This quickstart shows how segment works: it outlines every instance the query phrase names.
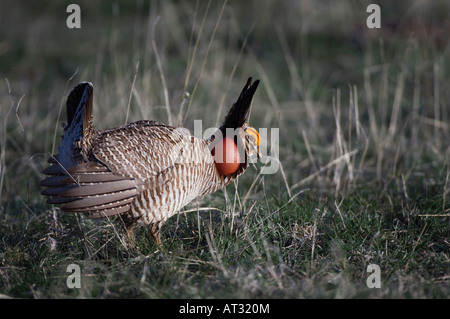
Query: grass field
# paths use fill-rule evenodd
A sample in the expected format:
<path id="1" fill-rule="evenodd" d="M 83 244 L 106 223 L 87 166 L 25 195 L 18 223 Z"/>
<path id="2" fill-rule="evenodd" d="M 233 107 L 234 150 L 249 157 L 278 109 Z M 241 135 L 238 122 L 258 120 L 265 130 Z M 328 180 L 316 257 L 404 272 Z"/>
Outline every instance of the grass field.
<path id="1" fill-rule="evenodd" d="M 450 157 L 450 62 L 448 1 L 374 1 L 381 6 L 381 29 L 369 29 L 366 25 L 368 1 L 149 1 L 77 1 L 81 9 L 81 29 L 67 29 L 67 1 L 8 1 L 0 2 L 0 297 L 27 298 L 446 298 L 450 295 Z M 250 122 L 256 128 L 279 128 L 279 170 L 274 174 L 260 175 L 260 163 L 224 190 L 196 200 L 167 222 L 162 231 L 163 245 L 159 248 L 144 228 L 136 231 L 137 247 L 133 250 L 123 243 L 124 232 L 120 224 L 112 220 L 93 221 L 80 216 L 60 214 L 58 207 L 46 204 L 39 185 L 48 156 L 58 145 L 65 117 L 64 102 L 70 89 L 82 80 L 94 83 L 94 121 L 100 130 L 145 118 L 168 122 L 168 109 L 173 124 L 193 130 L 194 120 L 202 119 L 204 128 L 218 125 L 249 76 L 262 80 L 254 99 Z M 66 284 L 69 263 L 81 266 L 81 288 L 70 289 Z M 370 264 L 379 265 L 380 288 L 368 288 Z"/>

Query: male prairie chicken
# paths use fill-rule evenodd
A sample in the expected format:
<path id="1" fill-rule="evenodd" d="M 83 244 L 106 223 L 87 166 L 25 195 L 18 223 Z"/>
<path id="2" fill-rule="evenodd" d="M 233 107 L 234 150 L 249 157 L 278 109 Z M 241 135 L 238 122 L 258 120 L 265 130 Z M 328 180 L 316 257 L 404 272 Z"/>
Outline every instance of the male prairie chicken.
<path id="1" fill-rule="evenodd" d="M 253 96 L 259 83 L 249 78 L 238 99 L 231 108 L 222 126 L 209 139 L 202 139 L 191 135 L 183 130 L 158 122 L 142 120 L 119 127 L 103 131 L 96 130 L 93 125 L 92 113 L 93 101 L 93 85 L 88 82 L 79 83 L 69 94 L 66 105 L 67 113 L 67 121 L 58 154 L 50 157 L 49 161 L 52 165 L 46 168 L 43 173 L 50 176 L 41 181 L 41 186 L 46 187 L 41 194 L 51 197 L 46 202 L 53 204 L 62 204 L 61 210 L 66 212 L 85 213 L 91 218 L 99 218 L 119 215 L 124 222 L 129 242 L 134 239 L 134 228 L 138 225 L 145 225 L 158 244 L 161 244 L 160 233 L 161 226 L 184 206 L 199 196 L 212 193 L 227 185 L 248 168 L 248 156 L 259 155 L 259 133 L 246 122 Z M 237 168 L 222 175 L 212 153 L 215 144 L 223 140 L 233 141 L 243 155 Z"/>

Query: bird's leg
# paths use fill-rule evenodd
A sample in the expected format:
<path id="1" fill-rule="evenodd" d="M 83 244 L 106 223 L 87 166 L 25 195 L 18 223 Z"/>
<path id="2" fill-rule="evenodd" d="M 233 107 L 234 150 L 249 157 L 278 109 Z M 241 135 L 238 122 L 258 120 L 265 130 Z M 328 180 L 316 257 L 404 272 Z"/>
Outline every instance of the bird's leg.
<path id="1" fill-rule="evenodd" d="M 161 246 L 161 235 L 160 222 L 156 222 L 156 223 L 149 224 L 147 227 L 148 230 L 158 246 Z"/>
<path id="2" fill-rule="evenodd" d="M 134 232 L 136 225 L 133 219 L 129 218 L 125 216 L 121 216 L 126 234 L 127 241 L 130 248 L 134 248 L 135 246 L 135 237 Z"/>
<path id="3" fill-rule="evenodd" d="M 129 245 L 131 248 L 135 247 L 135 242 L 134 229 L 133 227 L 129 227 L 125 226 L 127 240 Z"/>

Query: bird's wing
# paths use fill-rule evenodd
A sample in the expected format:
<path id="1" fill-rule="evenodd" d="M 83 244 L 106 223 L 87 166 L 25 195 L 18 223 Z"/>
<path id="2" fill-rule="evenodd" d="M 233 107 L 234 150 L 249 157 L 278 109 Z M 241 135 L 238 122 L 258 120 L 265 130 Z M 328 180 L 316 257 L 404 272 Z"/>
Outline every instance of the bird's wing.
<path id="1" fill-rule="evenodd" d="M 181 130 L 155 121 L 140 121 L 118 128 L 105 131 L 98 135 L 93 144 L 91 151 L 94 158 L 106 166 L 115 174 L 127 177 L 143 180 L 157 176 L 163 171 L 177 163 L 189 160 L 189 155 L 194 154 L 195 140 L 196 138 Z"/>

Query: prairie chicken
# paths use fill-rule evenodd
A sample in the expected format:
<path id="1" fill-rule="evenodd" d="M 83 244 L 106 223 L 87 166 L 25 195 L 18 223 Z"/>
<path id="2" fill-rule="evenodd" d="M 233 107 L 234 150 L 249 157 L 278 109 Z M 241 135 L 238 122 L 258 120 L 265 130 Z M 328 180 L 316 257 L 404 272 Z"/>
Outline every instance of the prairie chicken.
<path id="1" fill-rule="evenodd" d="M 202 139 L 191 135 L 185 131 L 159 122 L 142 120 L 119 127 L 103 131 L 94 128 L 92 115 L 93 101 L 93 85 L 88 82 L 79 83 L 69 94 L 66 105 L 67 120 L 58 153 L 50 157 L 48 162 L 52 164 L 43 171 L 48 177 L 41 181 L 41 186 L 46 187 L 41 194 L 51 197 L 46 202 L 53 204 L 62 204 L 61 210 L 65 212 L 86 213 L 89 218 L 99 218 L 119 215 L 122 219 L 131 245 L 134 239 L 134 227 L 145 224 L 156 242 L 161 243 L 161 226 L 182 208 L 197 197 L 215 192 L 233 181 L 247 169 L 249 156 L 259 155 L 259 144 L 260 138 L 258 132 L 246 122 L 253 97 L 259 83 L 249 78 L 238 99 L 232 106 L 221 127 L 209 139 Z M 215 144 L 230 137 L 242 155 L 238 167 L 224 175 L 219 172 L 219 161 L 213 156 Z"/>

